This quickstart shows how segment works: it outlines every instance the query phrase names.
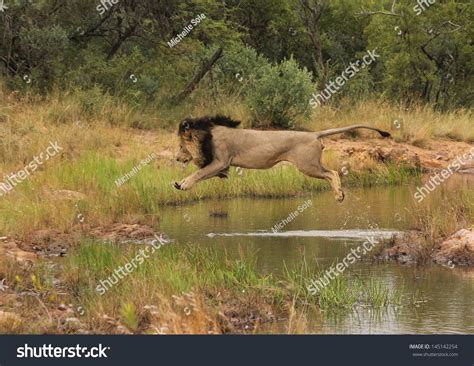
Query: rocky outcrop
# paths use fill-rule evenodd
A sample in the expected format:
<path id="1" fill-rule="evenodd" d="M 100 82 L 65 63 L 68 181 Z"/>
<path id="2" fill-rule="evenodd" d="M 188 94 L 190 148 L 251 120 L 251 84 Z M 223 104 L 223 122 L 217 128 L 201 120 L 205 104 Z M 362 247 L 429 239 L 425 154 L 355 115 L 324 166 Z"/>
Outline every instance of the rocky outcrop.
<path id="1" fill-rule="evenodd" d="M 392 163 L 400 166 L 404 166 L 416 168 L 421 168 L 421 161 L 419 155 L 415 152 L 405 147 L 391 146 L 387 147 L 378 146 L 368 149 L 368 155 L 376 161 L 383 163 Z"/>
<path id="2" fill-rule="evenodd" d="M 417 168 L 426 173 L 434 172 L 446 168 L 456 160 L 454 159 L 464 156 L 471 151 L 473 145 L 463 142 L 458 142 L 447 140 L 436 140 L 426 146 L 421 147 L 388 139 L 364 140 L 357 140 L 337 139 L 339 140 L 326 139 L 324 142 L 327 150 L 331 150 L 339 153 L 342 158 L 349 161 L 350 165 L 362 170 L 371 166 L 371 162 L 375 162 L 383 164 L 393 164 L 413 168 Z M 474 158 L 469 161 L 465 161 L 460 170 L 459 173 L 474 173 Z"/>
<path id="3" fill-rule="evenodd" d="M 424 256 L 423 255 L 424 242 L 419 232 L 415 231 L 410 231 L 394 238 L 391 246 L 383 249 L 379 257 L 382 260 L 393 260 L 403 264 L 415 264 L 420 262 Z"/>
<path id="4" fill-rule="evenodd" d="M 474 229 L 461 229 L 441 243 L 435 250 L 432 258 L 436 263 L 445 265 L 462 266 L 474 266 Z"/>
<path id="5" fill-rule="evenodd" d="M 91 235 L 104 240 L 111 241 L 142 240 L 153 239 L 157 232 L 152 228 L 150 226 L 138 224 L 132 224 L 117 223 L 104 227 L 97 227 L 91 230 Z"/>
<path id="6" fill-rule="evenodd" d="M 17 262 L 21 264 L 30 264 L 36 261 L 37 255 L 31 252 L 22 250 L 14 239 L 10 239 L 6 237 L 2 237 L 0 240 L 0 255 L 3 257 L 12 258 Z"/>
<path id="7" fill-rule="evenodd" d="M 393 260 L 403 264 L 412 264 L 423 263 L 431 260 L 439 264 L 453 268 L 457 266 L 474 266 L 474 229 L 461 229 L 436 246 L 431 251 L 431 246 L 428 246 L 420 232 L 416 231 L 409 231 L 400 236 L 396 237 L 390 245 L 382 250 L 379 259 L 384 260 Z"/>

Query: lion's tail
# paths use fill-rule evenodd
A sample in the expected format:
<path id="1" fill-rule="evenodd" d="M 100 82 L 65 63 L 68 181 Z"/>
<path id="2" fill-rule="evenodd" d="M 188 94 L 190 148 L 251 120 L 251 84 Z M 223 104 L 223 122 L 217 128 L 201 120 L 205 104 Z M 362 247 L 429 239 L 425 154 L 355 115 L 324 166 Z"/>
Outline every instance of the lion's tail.
<path id="1" fill-rule="evenodd" d="M 317 132 L 316 133 L 318 138 L 324 137 L 327 136 L 346 132 L 361 128 L 363 128 L 373 130 L 379 132 L 382 137 L 387 138 L 391 136 L 390 133 L 381 130 L 373 127 L 362 125 L 352 125 L 354 126 L 350 126 L 341 128 L 330 129 Z"/>

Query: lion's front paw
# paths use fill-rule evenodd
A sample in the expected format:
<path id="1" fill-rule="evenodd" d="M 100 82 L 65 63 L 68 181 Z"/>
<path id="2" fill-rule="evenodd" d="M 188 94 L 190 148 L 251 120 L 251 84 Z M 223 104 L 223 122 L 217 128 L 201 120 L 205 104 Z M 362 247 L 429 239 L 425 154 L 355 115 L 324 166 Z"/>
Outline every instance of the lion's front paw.
<path id="1" fill-rule="evenodd" d="M 174 187 L 177 189 L 185 191 L 185 190 L 189 190 L 192 186 L 193 184 L 189 180 L 185 179 L 178 183 L 179 182 L 175 182 L 174 184 Z"/>
<path id="2" fill-rule="evenodd" d="M 336 194 L 336 200 L 341 203 L 344 201 L 345 195 L 343 191 L 341 189 L 338 194 L 337 196 Z"/>

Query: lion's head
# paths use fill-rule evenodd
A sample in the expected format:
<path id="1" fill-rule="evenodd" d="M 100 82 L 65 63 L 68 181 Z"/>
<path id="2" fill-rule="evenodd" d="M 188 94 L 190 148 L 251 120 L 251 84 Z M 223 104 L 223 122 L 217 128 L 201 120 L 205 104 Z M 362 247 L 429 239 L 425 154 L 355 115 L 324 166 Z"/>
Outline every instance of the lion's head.
<path id="1" fill-rule="evenodd" d="M 211 163 L 213 159 L 212 134 L 212 128 L 215 126 L 222 126 L 234 128 L 238 126 L 241 122 L 235 121 L 227 117 L 218 115 L 213 117 L 191 118 L 187 118 L 180 122 L 178 129 L 178 135 L 180 139 L 180 148 L 176 156 L 177 161 L 186 164 L 192 161 L 200 168 L 202 168 Z"/>
<path id="2" fill-rule="evenodd" d="M 186 147 L 185 142 L 184 144 L 183 138 L 180 138 L 179 150 L 177 154 L 176 159 L 177 161 L 186 165 L 191 161 L 193 160 L 193 157 Z"/>

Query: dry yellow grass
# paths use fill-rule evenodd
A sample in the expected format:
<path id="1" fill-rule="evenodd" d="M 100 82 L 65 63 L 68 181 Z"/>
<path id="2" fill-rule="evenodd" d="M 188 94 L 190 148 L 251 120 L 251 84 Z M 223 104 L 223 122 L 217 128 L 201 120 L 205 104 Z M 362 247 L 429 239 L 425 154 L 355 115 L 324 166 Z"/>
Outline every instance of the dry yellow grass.
<path id="1" fill-rule="evenodd" d="M 319 130 L 362 123 L 385 130 L 390 131 L 396 141 L 414 144 L 419 146 L 430 139 L 443 138 L 449 138 L 457 141 L 474 142 L 474 119 L 472 111 L 463 109 L 447 113 L 441 113 L 426 105 L 413 105 L 409 109 L 403 106 L 395 106 L 385 102 L 377 101 L 366 101 L 344 108 L 323 107 L 315 110 L 311 119 L 304 127 L 314 130 Z"/>

